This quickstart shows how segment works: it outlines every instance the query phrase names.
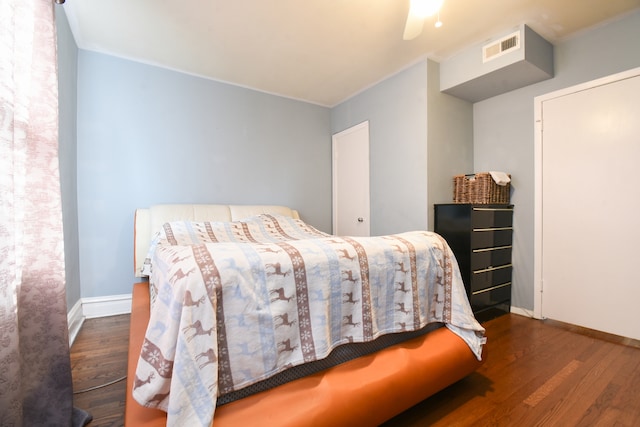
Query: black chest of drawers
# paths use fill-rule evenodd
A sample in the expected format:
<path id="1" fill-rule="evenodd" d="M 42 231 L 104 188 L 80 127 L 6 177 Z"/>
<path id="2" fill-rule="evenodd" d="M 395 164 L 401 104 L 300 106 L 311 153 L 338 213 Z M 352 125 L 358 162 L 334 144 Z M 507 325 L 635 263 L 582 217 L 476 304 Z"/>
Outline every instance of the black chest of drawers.
<path id="1" fill-rule="evenodd" d="M 458 263 L 472 309 L 478 321 L 485 321 L 510 311 L 511 301 L 513 210 L 513 205 L 435 204 L 434 231 L 445 238 L 455 255 Z"/>

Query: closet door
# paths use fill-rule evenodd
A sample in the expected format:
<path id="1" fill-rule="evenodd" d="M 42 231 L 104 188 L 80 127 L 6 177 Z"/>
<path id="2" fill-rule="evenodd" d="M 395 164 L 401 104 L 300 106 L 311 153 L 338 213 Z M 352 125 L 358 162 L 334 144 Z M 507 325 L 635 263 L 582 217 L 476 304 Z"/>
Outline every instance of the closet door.
<path id="1" fill-rule="evenodd" d="M 544 317 L 630 338 L 640 339 L 640 277 L 638 273 L 640 234 L 640 172 L 640 76 L 636 75 L 544 100 L 541 106 L 541 180 L 540 220 L 541 232 L 541 313 Z"/>
<path id="2" fill-rule="evenodd" d="M 369 122 L 366 121 L 334 135 L 332 139 L 332 152 L 333 224 L 333 234 L 345 236 L 370 236 L 370 228 L 369 141 Z"/>

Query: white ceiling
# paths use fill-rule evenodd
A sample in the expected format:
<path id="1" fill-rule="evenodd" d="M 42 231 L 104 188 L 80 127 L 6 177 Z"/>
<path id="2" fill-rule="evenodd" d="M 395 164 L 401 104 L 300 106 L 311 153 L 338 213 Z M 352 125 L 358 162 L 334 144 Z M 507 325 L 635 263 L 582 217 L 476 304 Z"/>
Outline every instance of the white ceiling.
<path id="1" fill-rule="evenodd" d="M 483 43 L 524 23 L 551 42 L 555 43 L 585 29 L 601 24 L 640 7 L 640 0 L 445 0 L 440 15 L 443 27 L 435 29 L 435 18 L 427 18 L 422 34 L 411 42 L 402 39 L 410 0 L 67 0 L 63 6 L 79 48 L 108 54 L 287 97 L 327 106 L 333 106 L 424 58 L 440 61 L 467 47 Z"/>

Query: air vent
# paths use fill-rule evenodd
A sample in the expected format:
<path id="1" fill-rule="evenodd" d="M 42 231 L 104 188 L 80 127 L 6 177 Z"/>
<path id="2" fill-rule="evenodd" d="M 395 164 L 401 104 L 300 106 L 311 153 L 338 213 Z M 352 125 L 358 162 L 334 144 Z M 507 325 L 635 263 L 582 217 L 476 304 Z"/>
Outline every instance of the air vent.
<path id="1" fill-rule="evenodd" d="M 494 59 L 502 55 L 511 51 L 519 49 L 520 45 L 520 32 L 516 32 L 507 36 L 483 46 L 483 63 Z"/>

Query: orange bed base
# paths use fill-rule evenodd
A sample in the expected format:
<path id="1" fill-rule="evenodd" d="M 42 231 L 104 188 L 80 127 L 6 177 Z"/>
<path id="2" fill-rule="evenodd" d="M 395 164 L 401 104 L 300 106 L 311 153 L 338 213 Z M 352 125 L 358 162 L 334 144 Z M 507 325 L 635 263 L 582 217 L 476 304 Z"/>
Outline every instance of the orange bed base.
<path id="1" fill-rule="evenodd" d="M 476 370 L 481 365 L 463 340 L 444 327 L 422 336 L 300 379 L 222 406 L 216 409 L 213 423 L 215 427 L 267 425 L 280 426 L 375 426 L 391 418 Z M 141 406 L 132 397 L 133 382 L 137 363 L 149 318 L 149 292 L 147 283 L 135 283 L 133 289 L 128 364 L 125 427 L 158 427 L 166 425 L 166 412 Z"/>

